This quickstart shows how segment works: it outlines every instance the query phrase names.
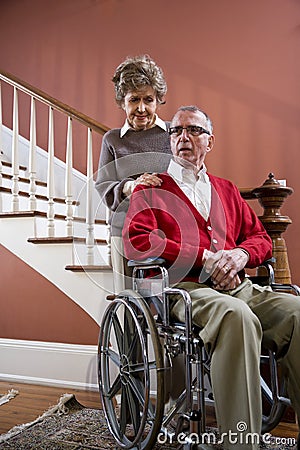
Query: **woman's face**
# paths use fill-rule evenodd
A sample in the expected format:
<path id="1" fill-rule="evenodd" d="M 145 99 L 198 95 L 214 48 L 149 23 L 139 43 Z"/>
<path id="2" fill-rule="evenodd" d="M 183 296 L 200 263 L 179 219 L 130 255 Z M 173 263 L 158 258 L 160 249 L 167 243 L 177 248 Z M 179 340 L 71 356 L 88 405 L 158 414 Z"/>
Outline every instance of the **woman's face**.
<path id="1" fill-rule="evenodd" d="M 129 123 L 136 131 L 143 130 L 150 128 L 153 124 L 155 120 L 155 115 L 157 107 L 157 101 L 156 94 L 154 90 L 151 86 L 146 86 L 136 90 L 128 92 L 124 97 L 123 108 L 126 114 L 127 119 Z"/>

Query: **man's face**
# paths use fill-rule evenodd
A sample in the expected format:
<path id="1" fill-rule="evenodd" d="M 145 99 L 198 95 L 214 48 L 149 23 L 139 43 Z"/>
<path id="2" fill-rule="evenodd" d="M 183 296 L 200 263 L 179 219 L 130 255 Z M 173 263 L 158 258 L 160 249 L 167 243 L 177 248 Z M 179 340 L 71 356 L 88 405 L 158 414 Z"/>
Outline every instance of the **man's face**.
<path id="1" fill-rule="evenodd" d="M 178 162 L 182 163 L 186 162 L 196 166 L 197 170 L 201 169 L 207 153 L 212 149 L 214 141 L 214 136 L 204 132 L 198 135 L 194 135 L 184 128 L 181 133 L 177 133 L 171 134 L 171 149 L 175 159 L 181 158 Z M 170 128 L 181 127 L 185 128 L 191 126 L 201 127 L 207 131 L 207 124 L 206 117 L 201 112 L 179 111 L 174 117 Z"/>

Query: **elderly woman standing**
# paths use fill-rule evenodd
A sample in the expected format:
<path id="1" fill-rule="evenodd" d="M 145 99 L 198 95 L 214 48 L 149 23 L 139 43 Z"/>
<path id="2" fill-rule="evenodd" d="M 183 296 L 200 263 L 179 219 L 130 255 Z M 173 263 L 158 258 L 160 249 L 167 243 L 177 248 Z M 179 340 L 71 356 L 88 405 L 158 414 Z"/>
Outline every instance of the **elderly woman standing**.
<path id="1" fill-rule="evenodd" d="M 115 273 L 115 291 L 117 292 L 125 286 L 122 281 L 123 273 L 121 235 L 126 212 L 129 204 L 128 200 L 135 186 L 141 184 L 158 186 L 162 182 L 157 174 L 167 169 L 171 154 L 167 123 L 157 116 L 157 107 L 164 102 L 167 87 L 162 70 L 149 56 L 143 55 L 127 59 L 118 66 L 112 80 L 115 86 L 116 102 L 125 112 L 127 118 L 122 128 L 112 129 L 103 136 L 96 187 L 102 200 L 111 211 L 112 259 L 113 268 Z"/>

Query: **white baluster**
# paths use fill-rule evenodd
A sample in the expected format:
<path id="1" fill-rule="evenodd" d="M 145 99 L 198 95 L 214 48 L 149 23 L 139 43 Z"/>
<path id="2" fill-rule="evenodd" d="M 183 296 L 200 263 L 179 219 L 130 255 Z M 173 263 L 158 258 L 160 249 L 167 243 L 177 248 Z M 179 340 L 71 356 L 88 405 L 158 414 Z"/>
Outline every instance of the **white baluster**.
<path id="1" fill-rule="evenodd" d="M 92 146 L 92 129 L 88 128 L 88 135 L 87 158 L 87 184 L 86 215 L 87 233 L 86 237 L 87 257 L 87 265 L 94 265 L 94 228 L 93 205 L 93 192 L 94 188 L 93 177 L 93 169 Z"/>
<path id="2" fill-rule="evenodd" d="M 0 82 L 0 151 L 1 152 L 3 147 L 2 134 L 2 101 L 1 84 L 1 80 Z M 2 155 L 0 152 L 0 213 L 3 211 L 2 198 L 2 194 L 1 190 L 2 184 L 2 171 L 3 167 L 2 162 Z"/>
<path id="3" fill-rule="evenodd" d="M 34 97 L 31 97 L 31 105 L 30 128 L 30 139 L 29 162 L 29 178 L 30 182 L 29 187 L 29 210 L 34 211 L 37 209 L 36 192 L 36 114 L 35 101 Z"/>
<path id="4" fill-rule="evenodd" d="M 48 207 L 47 215 L 48 221 L 47 230 L 48 228 L 48 237 L 52 237 L 55 235 L 54 216 L 54 125 L 53 108 L 49 106 L 49 127 L 48 150 L 48 162 L 47 185 Z"/>
<path id="5" fill-rule="evenodd" d="M 111 229 L 110 224 L 111 210 L 108 208 L 106 208 L 106 233 L 107 251 L 108 263 L 111 267 L 112 264 L 111 255 Z"/>
<path id="6" fill-rule="evenodd" d="M 2 147 L 3 143 L 2 140 L 2 90 L 1 79 L 0 81 L 0 151 L 2 151 Z M 0 160 L 1 162 L 1 158 Z"/>
<path id="7" fill-rule="evenodd" d="M 66 214 L 66 230 L 67 236 L 73 236 L 73 213 L 72 200 L 73 202 L 72 195 L 72 179 L 73 159 L 72 136 L 72 118 L 68 117 L 67 141 L 66 148 L 66 166 L 65 189 Z"/>
<path id="8" fill-rule="evenodd" d="M 14 87 L 13 115 L 13 125 L 12 148 L 12 190 L 11 188 L 12 194 L 12 211 L 14 212 L 19 211 L 19 155 L 18 151 L 19 129 L 18 106 L 18 92 L 16 87 Z"/>

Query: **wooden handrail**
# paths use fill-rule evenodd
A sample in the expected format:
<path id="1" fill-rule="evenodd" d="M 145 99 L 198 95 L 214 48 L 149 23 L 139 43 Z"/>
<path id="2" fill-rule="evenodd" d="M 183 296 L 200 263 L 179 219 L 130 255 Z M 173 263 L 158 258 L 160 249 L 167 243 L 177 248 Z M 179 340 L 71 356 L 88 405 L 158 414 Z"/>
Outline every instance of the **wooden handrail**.
<path id="1" fill-rule="evenodd" d="M 32 96 L 36 99 L 45 104 L 52 107 L 57 110 L 66 114 L 82 123 L 86 126 L 103 135 L 105 133 L 109 130 L 109 128 L 86 115 L 50 96 L 44 92 L 21 80 L 16 77 L 15 76 L 0 69 L 0 79 L 14 86 L 18 89 Z"/>
<path id="2" fill-rule="evenodd" d="M 256 197 L 253 192 L 254 189 L 252 188 L 239 188 L 239 191 L 242 197 L 246 200 L 252 200 L 256 199 Z"/>

